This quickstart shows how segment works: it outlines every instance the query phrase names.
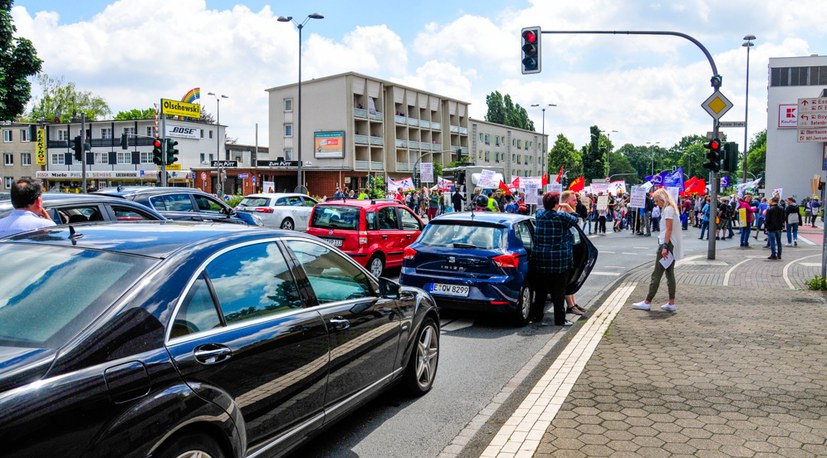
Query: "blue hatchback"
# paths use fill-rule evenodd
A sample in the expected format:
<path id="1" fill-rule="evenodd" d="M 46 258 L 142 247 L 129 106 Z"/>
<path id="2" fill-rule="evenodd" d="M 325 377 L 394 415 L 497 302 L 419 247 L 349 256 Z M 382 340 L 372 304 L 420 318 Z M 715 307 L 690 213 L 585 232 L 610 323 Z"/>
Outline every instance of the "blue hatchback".
<path id="1" fill-rule="evenodd" d="M 528 281 L 530 252 L 534 241 L 534 226 L 532 217 L 508 213 L 464 212 L 446 214 L 431 221 L 416 242 L 406 248 L 399 281 L 402 285 L 418 287 L 430 292 L 441 308 L 472 311 L 504 313 L 511 315 L 519 326 L 528 322 L 532 291 Z M 596 261 L 597 250 L 579 228 L 572 228 L 575 270 L 571 276 L 566 293 L 575 293 L 586 279 Z"/>

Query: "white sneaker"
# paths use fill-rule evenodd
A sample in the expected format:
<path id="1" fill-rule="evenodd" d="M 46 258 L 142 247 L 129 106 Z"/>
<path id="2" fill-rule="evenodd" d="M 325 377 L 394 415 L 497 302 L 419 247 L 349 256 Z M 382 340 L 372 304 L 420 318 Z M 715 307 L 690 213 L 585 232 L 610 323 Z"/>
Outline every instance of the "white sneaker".
<path id="1" fill-rule="evenodd" d="M 674 304 L 668 304 L 668 303 L 661 306 L 661 309 L 665 311 L 674 312 L 676 311 L 676 305 Z"/>
<path id="2" fill-rule="evenodd" d="M 642 301 L 632 304 L 632 308 L 635 309 L 640 310 L 649 311 L 651 307 L 651 304 L 647 304 L 645 301 Z"/>

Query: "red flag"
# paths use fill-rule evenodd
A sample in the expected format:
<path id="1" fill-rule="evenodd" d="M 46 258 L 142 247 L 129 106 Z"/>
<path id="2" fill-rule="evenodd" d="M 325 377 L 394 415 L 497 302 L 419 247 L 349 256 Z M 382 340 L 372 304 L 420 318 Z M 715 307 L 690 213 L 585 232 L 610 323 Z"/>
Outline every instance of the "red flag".
<path id="1" fill-rule="evenodd" d="M 498 187 L 502 190 L 506 192 L 506 193 L 510 192 L 508 186 L 503 182 L 505 181 L 500 180 Z"/>
<path id="2" fill-rule="evenodd" d="M 561 167 L 558 173 L 557 177 L 555 181 L 558 183 L 560 183 L 564 170 L 564 166 L 561 166 Z"/>
<path id="3" fill-rule="evenodd" d="M 520 177 L 515 177 L 513 181 L 512 181 L 510 185 L 511 189 L 519 189 L 520 187 Z"/>
<path id="4" fill-rule="evenodd" d="M 541 182 L 541 184 L 544 188 L 548 183 L 548 174 L 544 174 L 542 177 Z"/>
<path id="5" fill-rule="evenodd" d="M 580 176 L 571 182 L 568 189 L 575 192 L 579 192 L 583 190 L 585 186 L 585 181 L 583 176 Z"/>

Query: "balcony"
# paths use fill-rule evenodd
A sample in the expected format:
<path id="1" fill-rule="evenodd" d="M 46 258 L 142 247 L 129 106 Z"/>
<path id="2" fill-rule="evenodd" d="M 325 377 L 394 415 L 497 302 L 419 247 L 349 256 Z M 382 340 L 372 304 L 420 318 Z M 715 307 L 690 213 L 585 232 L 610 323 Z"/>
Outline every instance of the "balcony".
<path id="1" fill-rule="evenodd" d="M 383 121 L 383 113 L 379 111 L 375 111 L 371 113 L 369 113 L 369 118 L 372 120 L 379 121 Z"/>
<path id="2" fill-rule="evenodd" d="M 437 152 L 442 151 L 442 144 L 440 143 L 432 143 L 430 147 L 431 151 L 435 151 Z"/>
<path id="3" fill-rule="evenodd" d="M 383 162 L 379 161 L 375 161 L 355 160 L 355 169 L 358 170 L 384 171 L 384 167 Z"/>
<path id="4" fill-rule="evenodd" d="M 362 108 L 355 108 L 353 109 L 354 113 L 354 117 L 359 118 L 367 118 L 367 110 Z"/>
<path id="5" fill-rule="evenodd" d="M 420 119 L 418 122 L 419 127 L 430 128 L 430 121 Z"/>
<path id="6" fill-rule="evenodd" d="M 431 122 L 430 125 L 431 129 L 436 130 L 441 130 L 441 124 L 437 122 Z"/>
<path id="7" fill-rule="evenodd" d="M 468 132 L 466 127 L 459 127 L 459 133 L 462 135 L 467 135 Z"/>
<path id="8" fill-rule="evenodd" d="M 395 115 L 394 119 L 396 124 L 406 124 L 406 117 L 404 116 L 399 115 Z"/>
<path id="9" fill-rule="evenodd" d="M 396 171 L 401 172 L 412 171 L 413 167 L 409 164 L 404 162 L 397 162 L 396 165 Z"/>
<path id="10" fill-rule="evenodd" d="M 410 140 L 412 141 L 408 141 L 408 148 L 411 149 L 420 149 L 421 147 L 421 146 L 420 142 L 414 141 Z"/>
<path id="11" fill-rule="evenodd" d="M 418 127 L 418 121 L 417 119 L 407 118 L 406 121 L 407 125 L 416 127 L 417 125 Z"/>
<path id="12" fill-rule="evenodd" d="M 365 145 L 369 144 L 369 139 L 368 135 L 355 134 L 354 137 L 354 142 L 357 144 L 361 144 Z"/>
<path id="13" fill-rule="evenodd" d="M 383 137 L 374 136 L 370 136 L 370 143 L 371 145 L 382 146 L 384 145 L 384 141 Z"/>
<path id="14" fill-rule="evenodd" d="M 407 140 L 401 139 L 396 139 L 395 142 L 395 146 L 399 148 L 406 148 L 408 147 L 408 143 Z"/>
<path id="15" fill-rule="evenodd" d="M 459 133 L 459 127 L 457 126 L 451 125 L 450 128 L 450 133 Z"/>

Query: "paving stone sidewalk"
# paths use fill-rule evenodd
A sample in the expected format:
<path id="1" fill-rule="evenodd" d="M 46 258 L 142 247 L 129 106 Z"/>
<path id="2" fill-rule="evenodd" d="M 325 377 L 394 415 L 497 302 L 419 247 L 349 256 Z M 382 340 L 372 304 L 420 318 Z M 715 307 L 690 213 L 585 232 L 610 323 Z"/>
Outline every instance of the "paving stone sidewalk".
<path id="1" fill-rule="evenodd" d="M 643 456 L 744 457 L 775 456 L 806 457 L 827 456 L 827 294 L 803 289 L 804 281 L 821 271 L 812 265 L 814 260 L 820 263 L 821 246 L 784 248 L 784 261 L 767 261 L 767 249 L 720 249 L 716 260 L 694 259 L 678 265 L 678 313 L 662 312 L 658 305 L 666 302 L 665 278 L 650 312 L 634 310 L 628 305 L 643 298 L 648 288 L 649 268 L 633 271 L 625 280 L 638 282 L 628 304 L 617 314 L 544 436 L 534 456 Z"/>

